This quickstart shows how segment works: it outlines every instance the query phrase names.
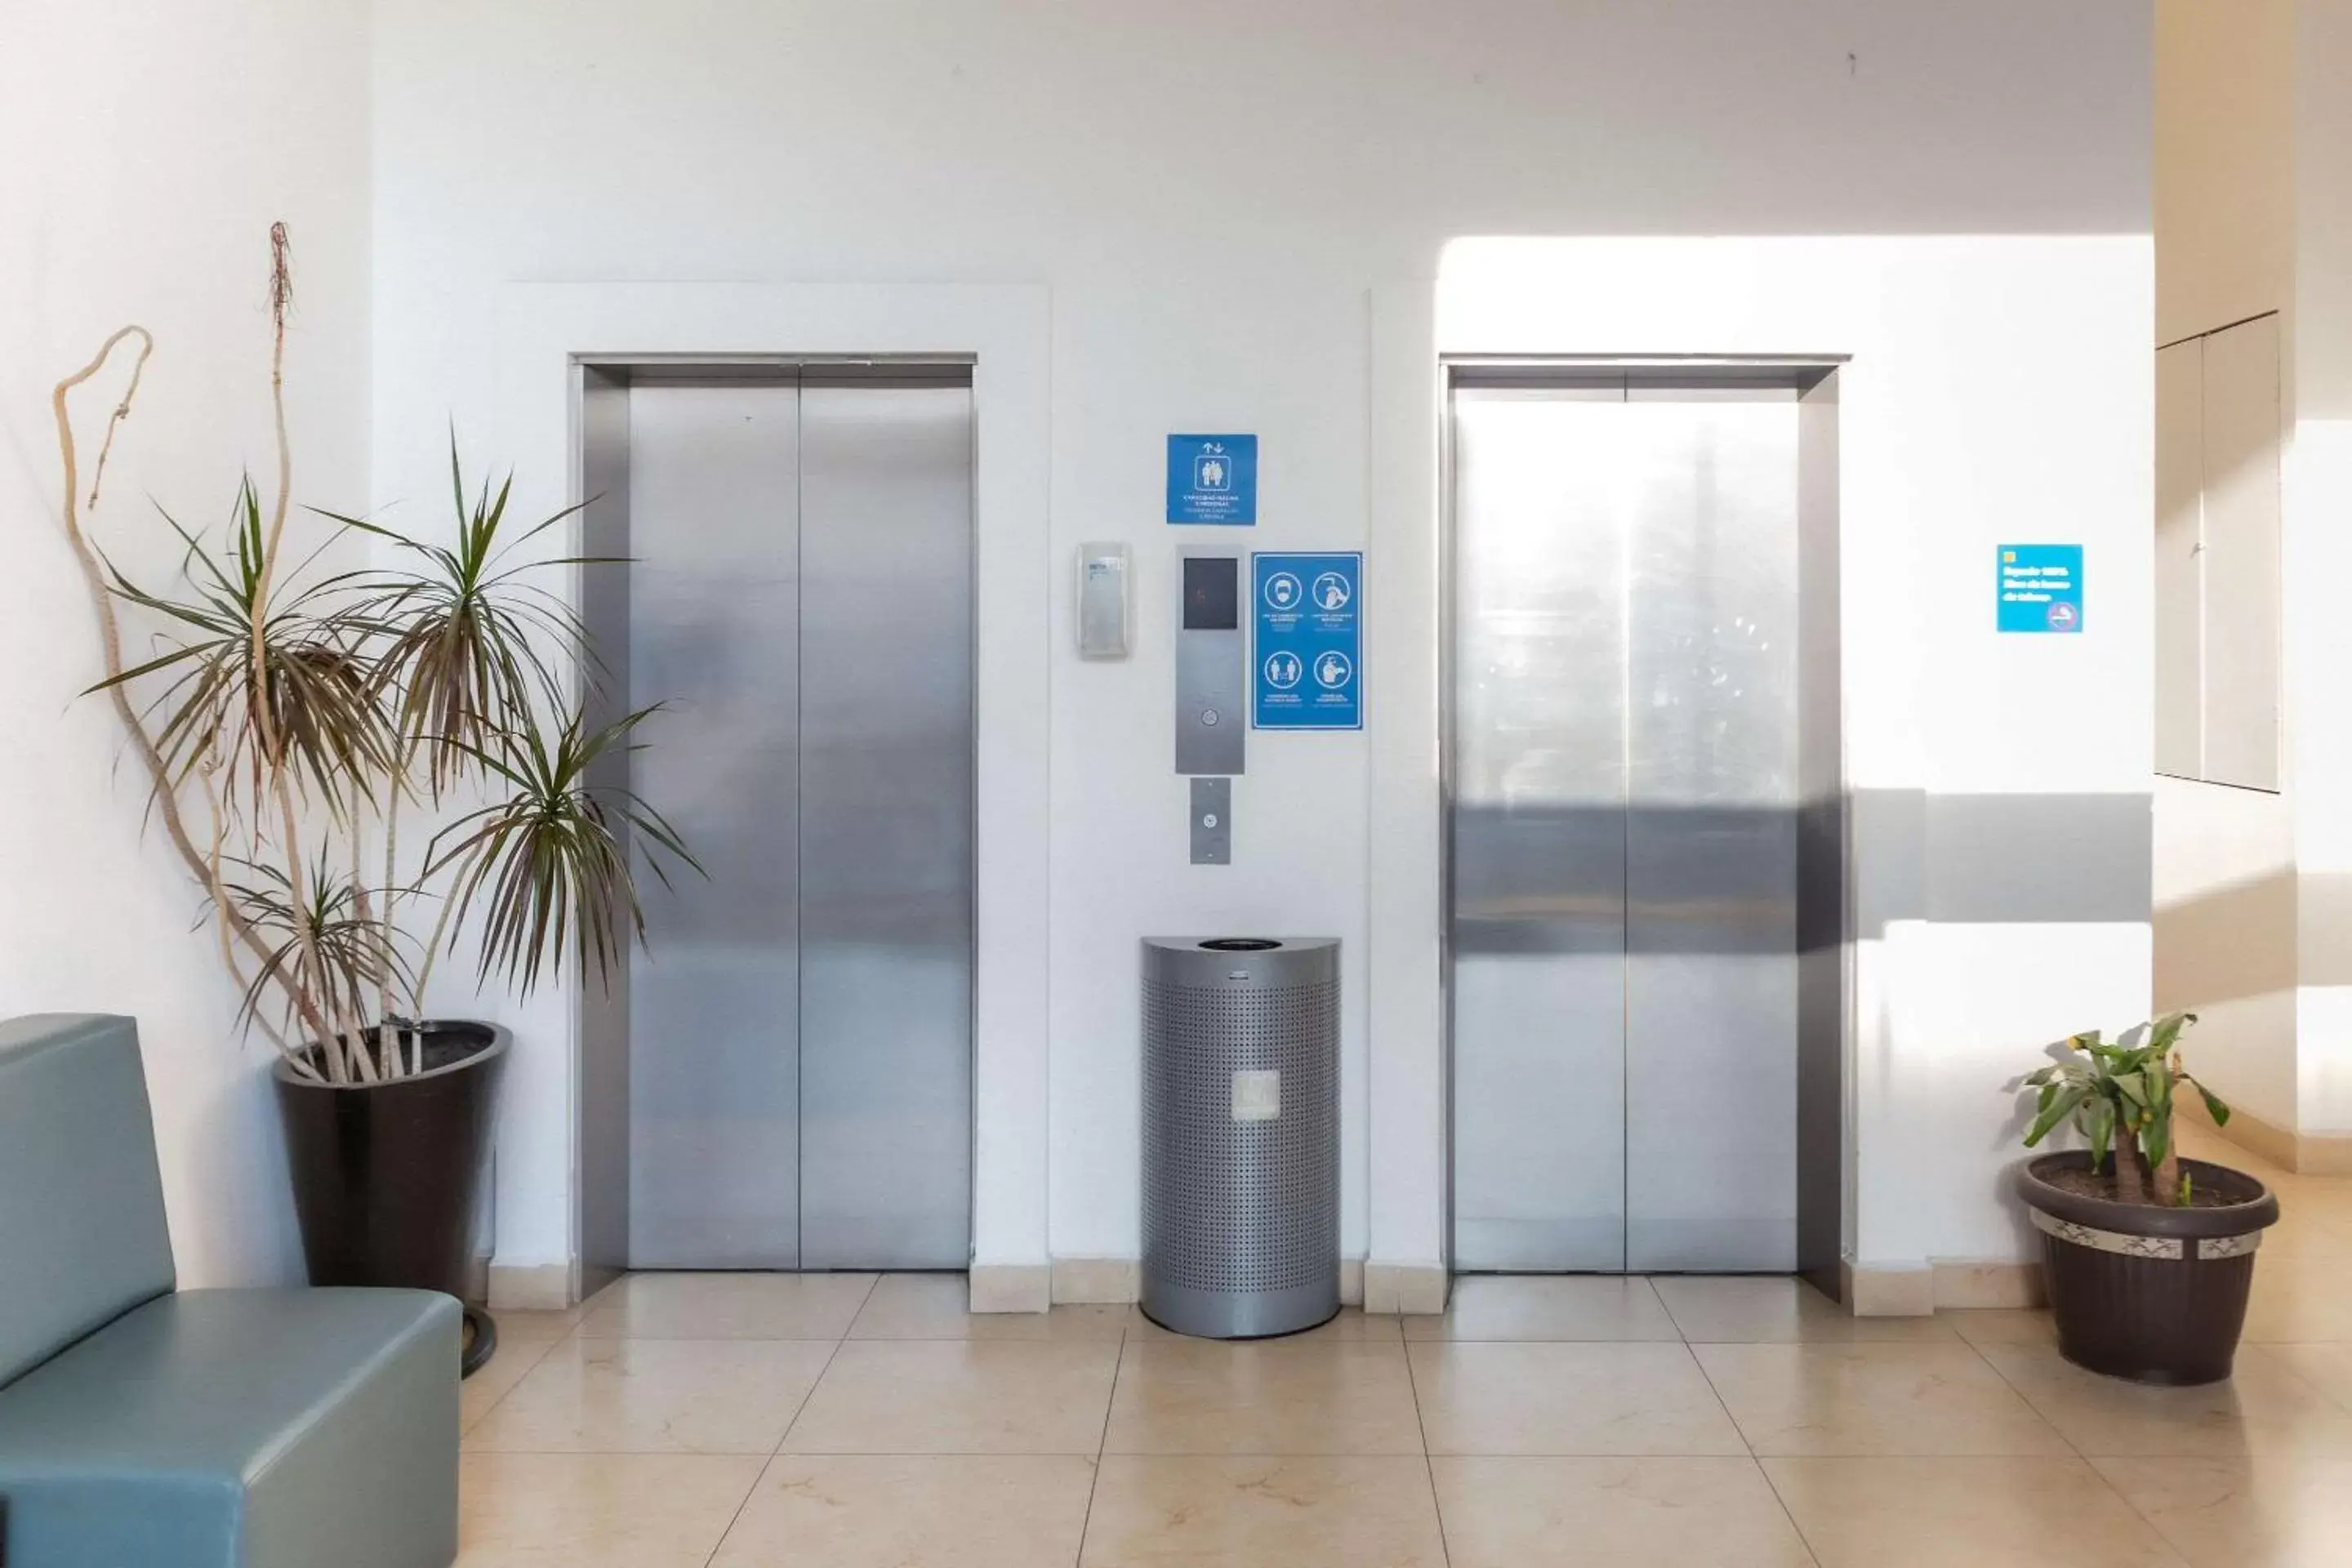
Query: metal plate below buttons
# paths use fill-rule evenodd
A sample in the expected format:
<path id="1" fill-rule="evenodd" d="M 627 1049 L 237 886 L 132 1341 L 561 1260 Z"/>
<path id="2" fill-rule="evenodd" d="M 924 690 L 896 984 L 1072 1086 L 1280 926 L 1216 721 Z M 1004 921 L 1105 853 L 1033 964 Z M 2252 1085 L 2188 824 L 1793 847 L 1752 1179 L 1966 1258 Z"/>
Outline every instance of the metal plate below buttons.
<path id="1" fill-rule="evenodd" d="M 1191 779 L 1191 863 L 1197 865 L 1226 865 L 1231 859 L 1231 778 L 1197 776 Z"/>

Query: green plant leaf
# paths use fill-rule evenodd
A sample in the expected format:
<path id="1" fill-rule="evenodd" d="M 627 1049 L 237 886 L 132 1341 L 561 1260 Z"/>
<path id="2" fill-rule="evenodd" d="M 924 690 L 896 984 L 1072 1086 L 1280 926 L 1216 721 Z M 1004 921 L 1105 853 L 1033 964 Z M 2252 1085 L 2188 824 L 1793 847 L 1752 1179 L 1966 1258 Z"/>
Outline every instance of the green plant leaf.
<path id="1" fill-rule="evenodd" d="M 351 805 L 354 780 L 364 784 L 388 766 L 394 751 L 390 731 L 372 688 L 366 628 L 348 616 L 348 574 L 311 581 L 307 561 L 278 575 L 268 605 L 258 602 L 266 573 L 264 528 L 258 494 L 248 477 L 238 486 L 224 551 L 215 551 L 165 512 L 164 520 L 183 542 L 180 587 L 175 593 L 150 592 L 109 564 L 110 593 L 168 620 L 163 651 L 96 687 L 137 686 L 168 778 L 176 786 L 201 770 L 220 770 L 228 816 L 250 821 L 260 795 L 281 774 L 307 797 L 338 817 Z"/>
<path id="2" fill-rule="evenodd" d="M 2195 1022 L 2196 1015 L 2184 1011 L 2166 1015 L 2154 1021 L 2149 1027 L 2149 1046 L 2159 1053 L 2168 1055 L 2183 1030 Z"/>
<path id="3" fill-rule="evenodd" d="M 2199 1080 L 2184 1073 L 2183 1078 L 2196 1089 L 2209 1115 L 2217 1126 L 2226 1126 L 2231 1114 L 2230 1107 Z"/>
<path id="4" fill-rule="evenodd" d="M 632 750 L 628 737 L 656 711 L 656 704 L 590 733 L 577 710 L 551 733 L 530 730 L 502 732 L 495 752 L 458 744 L 486 774 L 506 782 L 507 797 L 467 814 L 436 835 L 427 851 L 427 875 L 455 867 L 457 925 L 478 910 L 481 916 L 478 970 L 484 979 L 497 973 L 524 994 L 534 988 L 545 965 L 559 974 L 568 956 L 606 979 L 622 960 L 629 940 L 643 941 L 646 927 L 630 849 L 667 885 L 668 860 L 702 871 L 677 832 L 653 807 L 626 789 L 595 784 L 590 775 L 600 757 L 614 749 Z"/>
<path id="5" fill-rule="evenodd" d="M 2102 1096 L 2093 1098 L 2088 1103 L 2088 1125 L 2086 1129 L 2094 1170 L 2105 1169 L 2110 1157 L 2116 1121 L 2116 1102 Z"/>
<path id="6" fill-rule="evenodd" d="M 499 750 L 500 736 L 532 727 L 540 711 L 560 714 L 571 705 L 571 668 L 599 669 L 585 625 L 570 603 L 526 580 L 529 574 L 591 563 L 593 558 L 573 556 L 538 560 L 501 571 L 498 563 L 509 552 L 582 510 L 567 506 L 510 539 L 502 537 L 512 475 L 491 495 L 487 485 L 468 502 L 454 430 L 450 456 L 456 524 L 453 545 L 428 543 L 377 523 L 331 512 L 320 514 L 395 544 L 418 563 L 413 569 L 373 574 L 350 614 L 375 635 L 373 689 L 392 716 L 402 757 L 421 756 L 429 792 L 439 799 L 481 755 Z"/>
<path id="7" fill-rule="evenodd" d="M 2064 1121 L 2089 1096 L 2088 1090 L 2070 1087 L 2058 1095 L 2052 1103 L 2041 1110 L 2023 1139 L 2025 1147 L 2034 1147 L 2054 1129 Z"/>

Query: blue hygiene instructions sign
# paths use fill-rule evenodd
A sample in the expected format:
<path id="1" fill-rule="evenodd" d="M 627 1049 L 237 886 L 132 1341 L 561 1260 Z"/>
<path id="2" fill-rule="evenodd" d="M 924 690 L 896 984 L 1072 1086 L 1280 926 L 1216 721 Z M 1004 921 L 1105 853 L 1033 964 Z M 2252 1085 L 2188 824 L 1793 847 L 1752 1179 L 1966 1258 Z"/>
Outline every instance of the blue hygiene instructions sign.
<path id="1" fill-rule="evenodd" d="M 2081 633 L 2084 621 L 2084 547 L 2079 544 L 2010 544 L 1998 546 L 1997 630 L 2001 633 Z"/>
<path id="2" fill-rule="evenodd" d="M 1258 437 L 1254 435 L 1171 435 L 1167 439 L 1166 520 L 1169 524 L 1210 525 L 1255 525 Z"/>
<path id="3" fill-rule="evenodd" d="M 1253 724 L 1260 730 L 1355 730 L 1362 728 L 1360 601 L 1362 555 L 1359 552 L 1297 553 L 1254 553 L 1252 579 L 1255 616 Z"/>

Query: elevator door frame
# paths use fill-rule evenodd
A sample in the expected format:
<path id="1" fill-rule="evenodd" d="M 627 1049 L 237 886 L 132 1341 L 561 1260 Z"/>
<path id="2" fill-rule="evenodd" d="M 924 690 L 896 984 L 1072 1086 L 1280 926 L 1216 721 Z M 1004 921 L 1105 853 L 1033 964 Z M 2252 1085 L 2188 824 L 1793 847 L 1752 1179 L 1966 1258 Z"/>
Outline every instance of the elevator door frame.
<path id="1" fill-rule="evenodd" d="M 571 459 L 583 507 L 576 555 L 595 555 L 598 532 L 628 526 L 627 467 L 599 471 L 599 431 L 617 409 L 625 453 L 628 392 L 637 377 L 654 381 L 770 381 L 810 375 L 869 378 L 879 386 L 902 379 L 949 378 L 961 382 L 970 399 L 972 467 L 967 488 L 967 655 L 972 674 L 969 726 L 971 792 L 966 870 L 970 942 L 966 1016 L 967 1144 L 964 1224 L 967 1253 L 977 1232 L 978 1163 L 980 930 L 979 845 L 980 493 L 978 480 L 980 411 L 976 355 L 966 353 L 650 353 L 573 354 L 570 357 Z M 584 982 L 574 990 L 574 1095 L 571 1119 L 577 1299 L 583 1300 L 629 1270 L 629 964 L 625 962 L 609 988 Z M 599 597 L 595 567 L 574 566 L 571 601 L 594 629 Z M 601 703 L 582 671 L 575 671 L 574 696 L 587 701 L 592 722 L 619 716 L 609 698 Z M 625 574 L 606 573 L 605 579 L 621 578 L 618 598 L 626 605 Z"/>
<path id="2" fill-rule="evenodd" d="M 1844 1300 L 1843 1259 L 1852 1237 L 1853 1156 L 1849 1095 L 1853 1034 L 1853 860 L 1843 686 L 1842 530 L 1838 405 L 1846 355 L 1464 354 L 1442 354 L 1438 361 L 1437 654 L 1439 823 L 1439 978 L 1443 1036 L 1442 1126 L 1443 1239 L 1447 1268 L 1456 1268 L 1454 952 L 1458 552 L 1454 395 L 1464 384 L 1681 389 L 1744 384 L 1795 386 L 1801 422 L 1799 519 L 1801 784 L 1798 830 L 1801 879 L 1809 843 L 1832 857 L 1829 875 L 1813 875 L 1811 901 L 1801 892 L 1797 921 L 1800 1000 L 1797 1052 L 1797 1274 L 1834 1300 Z M 1830 733 L 1824 740 L 1807 704 L 1827 705 Z"/>

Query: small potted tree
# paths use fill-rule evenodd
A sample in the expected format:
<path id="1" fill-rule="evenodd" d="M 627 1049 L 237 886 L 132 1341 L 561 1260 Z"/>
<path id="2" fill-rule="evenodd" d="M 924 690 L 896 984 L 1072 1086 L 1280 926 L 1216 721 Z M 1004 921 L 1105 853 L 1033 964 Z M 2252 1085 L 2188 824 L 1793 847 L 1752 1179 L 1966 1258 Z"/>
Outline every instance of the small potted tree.
<path id="1" fill-rule="evenodd" d="M 142 327 L 124 327 L 52 395 L 65 479 L 61 521 L 90 587 L 108 672 L 90 690 L 108 695 L 146 773 L 156 816 L 203 894 L 209 941 L 241 997 L 237 1023 L 269 1040 L 305 1258 L 312 1284 L 407 1286 L 466 1296 L 473 1223 L 509 1037 L 495 1025 L 434 1016 L 436 961 L 461 947 L 474 955 L 475 978 L 523 994 L 569 963 L 602 981 L 643 932 L 635 866 L 694 862 L 658 812 L 604 779 L 599 759 L 629 748 L 650 707 L 593 728 L 583 700 L 597 665 L 583 623 L 543 577 L 593 563 L 535 545 L 576 508 L 518 527 L 509 520 L 509 487 L 467 489 L 452 435 L 453 527 L 433 541 L 314 508 L 327 537 L 298 549 L 288 530 L 291 489 L 282 370 L 290 283 L 283 226 L 272 229 L 272 401 L 279 446 L 270 500 L 247 479 L 218 540 L 164 518 L 182 549 L 177 582 L 152 588 L 114 567 L 81 526 L 154 343 Z M 136 353 L 84 496 L 68 397 L 127 344 Z M 495 1324 L 469 1305 L 467 1373 L 494 1349 Z M 152 626 L 152 645 L 125 658 L 121 607 Z M 377 565 L 318 570 L 339 539 Z"/>
<path id="2" fill-rule="evenodd" d="M 2047 1282 L 2063 1355 L 2092 1371 L 2147 1384 L 2199 1384 L 2228 1378 L 2243 1323 L 2261 1232 L 2280 1216 L 2276 1199 L 2259 1180 L 2226 1167 L 2179 1156 L 2173 1142 L 2176 1095 L 2183 1085 L 2199 1093 L 2217 1126 L 2229 1121 L 2229 1108 L 2184 1070 L 2176 1043 L 2195 1016 L 2179 1012 L 2137 1026 L 2111 1044 L 2095 1031 L 2073 1037 L 2053 1051 L 2061 1058 L 2021 1080 L 2036 1093 L 2025 1146 L 2036 1147 L 2057 1128 L 2072 1124 L 2087 1142 L 2084 1150 L 2044 1154 L 2020 1166 L 2015 1182 L 2042 1237 Z"/>

